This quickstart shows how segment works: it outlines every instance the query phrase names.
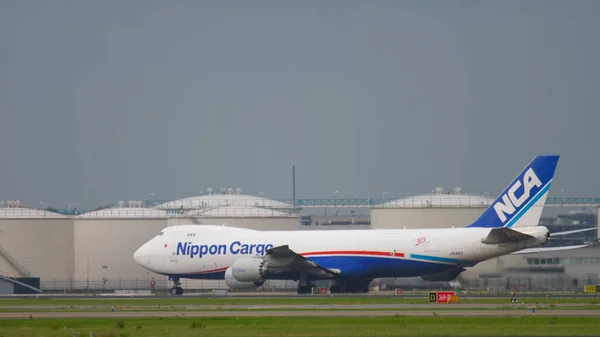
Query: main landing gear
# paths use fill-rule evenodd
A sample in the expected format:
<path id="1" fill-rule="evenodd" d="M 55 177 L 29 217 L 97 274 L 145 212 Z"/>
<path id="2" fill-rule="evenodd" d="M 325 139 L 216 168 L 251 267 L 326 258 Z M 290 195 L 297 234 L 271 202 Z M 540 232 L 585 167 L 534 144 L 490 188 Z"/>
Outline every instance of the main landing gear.
<path id="1" fill-rule="evenodd" d="M 170 289 L 171 296 L 172 295 L 182 295 L 183 293 L 184 292 L 180 282 L 179 278 L 173 279 L 174 286 Z"/>
<path id="2" fill-rule="evenodd" d="M 298 286 L 297 290 L 297 294 L 311 294 L 312 292 L 312 288 L 316 286 L 311 282 L 307 282 L 309 283 L 306 285 Z"/>
<path id="3" fill-rule="evenodd" d="M 330 292 L 331 294 L 338 293 L 368 293 L 369 291 L 368 284 L 360 283 L 356 283 L 352 282 L 354 283 L 339 283 L 331 286 L 330 288 Z"/>
<path id="4" fill-rule="evenodd" d="M 348 293 L 369 293 L 369 284 L 371 280 L 355 279 L 335 279 L 335 284 L 330 287 L 329 291 L 331 294 Z M 312 288 L 317 286 L 313 282 L 305 277 L 300 277 L 299 284 L 297 290 L 297 294 L 312 294 Z"/>
<path id="5" fill-rule="evenodd" d="M 312 281 L 308 279 L 308 275 L 304 274 L 301 274 L 298 281 L 299 281 L 297 290 L 297 294 L 308 294 L 312 293 L 312 289 L 315 285 Z"/>

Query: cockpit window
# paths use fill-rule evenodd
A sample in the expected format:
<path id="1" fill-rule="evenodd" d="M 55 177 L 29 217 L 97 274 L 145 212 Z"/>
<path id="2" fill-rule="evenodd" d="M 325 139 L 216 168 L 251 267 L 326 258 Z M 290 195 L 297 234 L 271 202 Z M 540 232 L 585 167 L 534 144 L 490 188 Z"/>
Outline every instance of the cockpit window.
<path id="1" fill-rule="evenodd" d="M 162 231 L 157 235 L 162 236 L 164 232 Z"/>

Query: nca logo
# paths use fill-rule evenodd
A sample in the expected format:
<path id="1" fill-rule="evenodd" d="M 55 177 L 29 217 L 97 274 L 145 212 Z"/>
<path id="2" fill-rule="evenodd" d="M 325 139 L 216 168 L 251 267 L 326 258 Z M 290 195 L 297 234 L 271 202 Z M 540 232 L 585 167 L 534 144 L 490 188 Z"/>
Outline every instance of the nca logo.
<path id="1" fill-rule="evenodd" d="M 535 187 L 540 187 L 543 185 L 531 167 L 524 173 L 522 182 L 518 180 L 514 183 L 502 197 L 502 202 L 499 201 L 495 203 L 493 207 L 501 221 L 504 223 L 507 218 L 505 214 L 511 215 L 531 197 L 531 190 Z M 518 198 L 515 194 L 519 188 L 523 187 L 523 194 Z"/>

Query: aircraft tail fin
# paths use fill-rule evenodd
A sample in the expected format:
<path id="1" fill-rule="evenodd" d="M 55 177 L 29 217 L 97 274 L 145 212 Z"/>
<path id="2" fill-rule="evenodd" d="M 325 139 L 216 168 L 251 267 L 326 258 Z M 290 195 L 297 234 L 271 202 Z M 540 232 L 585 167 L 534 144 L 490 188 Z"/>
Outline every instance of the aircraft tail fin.
<path id="1" fill-rule="evenodd" d="M 550 189 L 559 158 L 558 154 L 549 156 L 536 156 L 511 183 L 506 188 L 482 215 L 473 223 L 466 227 L 482 227 L 489 228 L 537 226 L 548 194 Z"/>

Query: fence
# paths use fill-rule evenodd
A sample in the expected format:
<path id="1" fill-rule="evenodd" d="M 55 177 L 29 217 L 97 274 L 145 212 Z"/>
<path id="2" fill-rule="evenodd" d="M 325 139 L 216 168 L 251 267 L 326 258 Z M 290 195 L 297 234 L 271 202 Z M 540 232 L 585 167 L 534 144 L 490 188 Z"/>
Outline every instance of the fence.
<path id="1" fill-rule="evenodd" d="M 93 280 L 75 280 L 71 279 L 63 280 L 56 279 L 40 281 L 40 287 L 43 292 L 64 292 L 71 293 L 75 292 L 98 293 L 112 292 L 116 290 L 144 290 L 167 291 L 172 287 L 172 283 L 165 278 L 157 280 L 144 278 L 145 279 L 127 279 L 115 278 L 117 279 Z M 222 289 L 229 289 L 224 280 L 202 280 L 180 279 L 181 285 L 187 291 L 206 291 Z M 297 282 L 293 281 L 286 281 L 273 280 L 265 282 L 263 288 L 271 290 L 296 290 L 297 286 Z"/>
<path id="2" fill-rule="evenodd" d="M 105 209 L 69 216 L 48 211 L 26 208 L 0 209 L 0 219 L 108 219 L 164 219 L 186 217 L 298 217 L 298 212 L 290 209 L 271 209 L 254 207 L 236 206 L 230 206 L 226 207 L 211 207 L 196 209 L 170 209 L 166 210 L 158 209 L 137 209 L 124 207 L 120 208 Z"/>
<path id="3" fill-rule="evenodd" d="M 343 207 L 412 207 L 427 206 L 427 199 L 433 207 L 436 204 L 475 207 L 489 206 L 496 198 L 499 193 L 457 194 L 432 193 L 428 194 L 396 198 L 317 198 L 295 199 L 295 206 L 302 208 Z M 237 206 L 258 207 L 277 209 L 285 209 L 294 206 L 294 199 L 255 199 L 251 198 L 243 199 L 228 199 L 223 197 L 212 199 L 167 200 L 148 200 L 145 204 L 149 207 L 159 206 L 166 209 L 189 208 L 196 208 L 235 205 Z M 545 206 L 595 207 L 600 206 L 600 197 L 548 197 Z"/>
<path id="4" fill-rule="evenodd" d="M 510 292 L 584 292 L 585 285 L 600 285 L 600 280 L 596 277 L 583 277 L 573 278 L 565 275 L 557 276 L 524 276 L 506 276 L 494 278 L 483 278 L 459 279 L 458 289 L 474 292 L 486 292 L 490 294 L 500 294 Z M 152 279 L 122 279 L 118 278 L 107 280 L 41 280 L 40 284 L 42 292 L 58 292 L 75 293 L 79 292 L 94 293 L 111 293 L 117 290 L 150 290 L 167 292 L 172 286 L 172 282 L 165 279 L 155 280 L 154 284 Z M 455 283 L 439 282 L 427 282 L 420 280 L 416 283 L 412 278 L 405 281 L 398 279 L 392 282 L 386 282 L 384 278 L 374 284 L 378 284 L 382 289 L 399 288 L 407 290 L 423 290 L 456 287 Z M 181 285 L 187 291 L 199 292 L 224 289 L 229 289 L 224 280 L 196 280 L 180 279 Z M 295 291 L 297 287 L 297 282 L 291 281 L 269 280 L 260 288 L 264 290 L 277 291 Z M 320 286 L 326 286 L 330 281 L 320 281 Z"/>
<path id="5" fill-rule="evenodd" d="M 600 285 L 598 276 L 578 277 L 571 277 L 567 275 L 520 275 L 516 276 L 506 276 L 495 278 L 484 278 L 464 280 L 461 285 L 466 289 L 481 290 L 496 289 L 497 291 L 510 292 L 584 292 L 584 285 Z"/>
<path id="6" fill-rule="evenodd" d="M 438 207 L 487 207 L 494 201 L 496 194 L 481 195 L 434 193 L 400 198 L 347 198 L 343 199 L 321 198 L 291 200 L 287 199 L 276 199 L 252 198 L 229 195 L 213 196 L 213 198 L 195 198 L 176 200 L 148 200 L 144 203 L 135 202 L 127 206 L 107 208 L 92 213 L 97 217 L 100 213 L 108 217 L 115 217 L 113 212 L 125 212 L 123 216 L 127 216 L 128 208 L 133 209 L 132 217 L 165 217 L 164 210 L 171 214 L 178 214 L 184 210 L 203 210 L 218 209 L 230 207 L 237 208 L 251 208 L 276 211 L 287 213 L 298 213 L 300 209 L 315 208 L 367 208 Z M 75 216 L 93 212 L 89 210 L 78 210 L 74 209 L 62 210 L 51 209 L 43 210 L 23 207 L 19 205 L 7 207 L 0 203 L 0 218 L 21 217 L 54 217 Z M 548 197 L 544 207 L 600 207 L 600 197 Z M 147 207 L 151 209 L 142 209 L 138 207 Z"/>

